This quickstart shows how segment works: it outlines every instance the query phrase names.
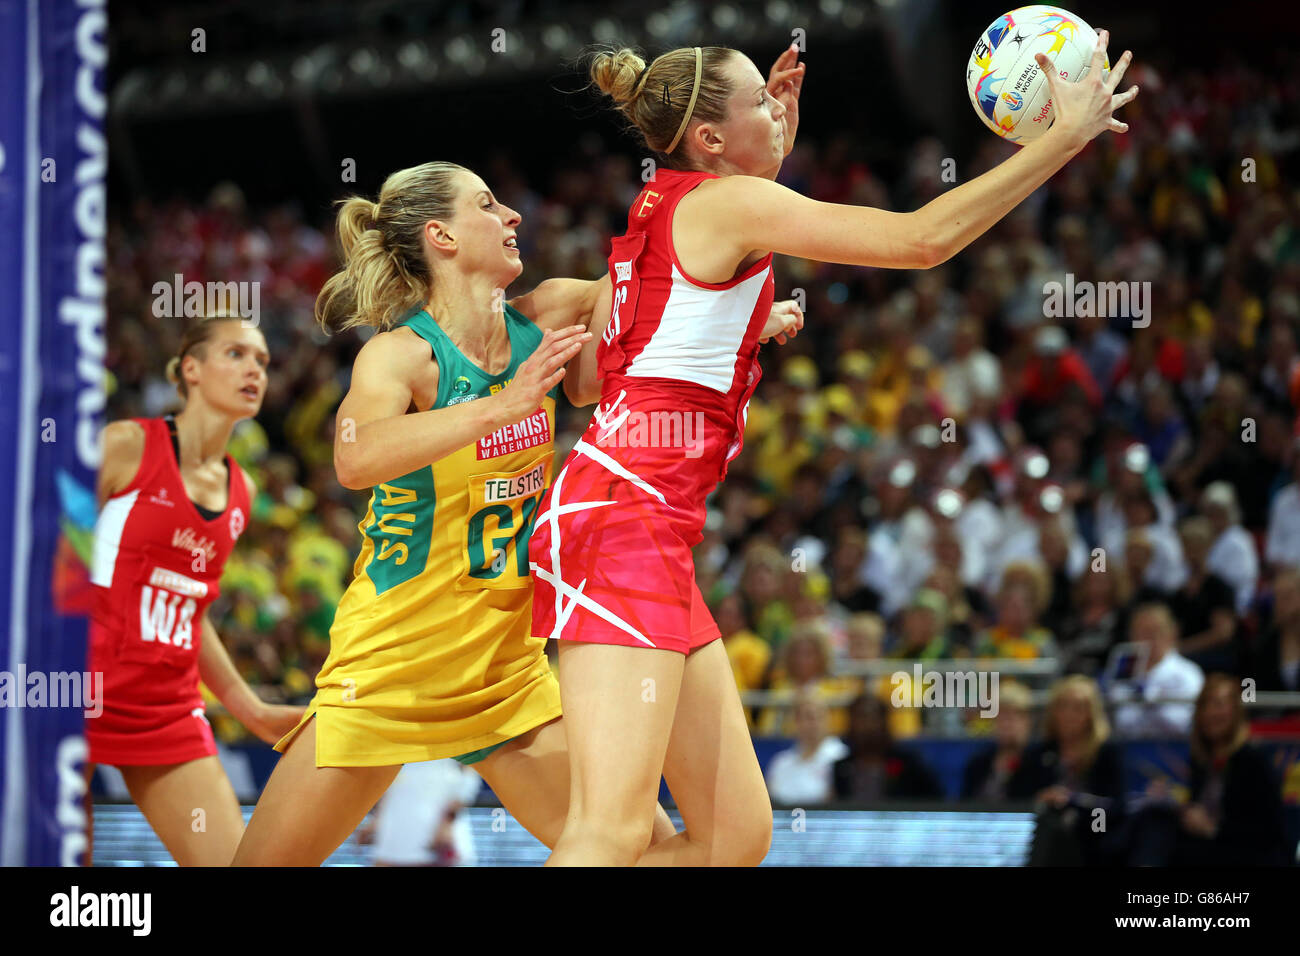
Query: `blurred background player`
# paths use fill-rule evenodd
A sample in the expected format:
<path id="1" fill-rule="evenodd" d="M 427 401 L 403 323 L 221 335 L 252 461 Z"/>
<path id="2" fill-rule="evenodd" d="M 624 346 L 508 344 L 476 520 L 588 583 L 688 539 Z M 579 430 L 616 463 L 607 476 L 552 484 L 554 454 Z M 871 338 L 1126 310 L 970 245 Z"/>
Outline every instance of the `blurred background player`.
<path id="1" fill-rule="evenodd" d="M 226 450 L 236 423 L 258 413 L 266 388 L 269 357 L 263 333 L 238 318 L 214 317 L 192 326 L 166 372 L 186 404 L 175 417 L 116 421 L 107 426 L 97 492 L 101 508 L 96 527 L 93 575 L 97 599 L 90 637 L 89 670 L 104 672 L 104 713 L 86 721 L 90 779 L 95 763 L 118 767 L 133 800 L 179 865 L 227 865 L 244 831 L 240 806 L 220 763 L 199 687 L 200 679 L 238 720 L 270 744 L 297 722 L 302 708 L 264 703 L 237 673 L 207 613 L 219 593 L 223 567 L 251 516 L 252 479 Z"/>

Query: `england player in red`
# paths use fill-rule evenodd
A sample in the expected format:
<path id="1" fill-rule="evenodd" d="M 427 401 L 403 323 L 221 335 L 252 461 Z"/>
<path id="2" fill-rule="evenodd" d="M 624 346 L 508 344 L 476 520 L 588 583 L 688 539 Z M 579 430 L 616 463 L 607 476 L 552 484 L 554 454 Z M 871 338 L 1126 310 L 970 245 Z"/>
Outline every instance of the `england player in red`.
<path id="1" fill-rule="evenodd" d="M 1104 32 L 1088 76 L 1071 85 L 1046 71 L 1057 111 L 1053 128 L 996 168 L 909 214 L 813 201 L 773 181 L 794 140 L 803 71 L 794 48 L 780 59 L 766 82 L 747 56 L 723 47 L 681 48 L 646 63 L 630 49 L 597 55 L 590 76 L 660 157 L 659 169 L 630 207 L 627 234 L 612 243 L 608 327 L 579 365 L 583 387 L 599 381 L 600 406 L 539 507 L 528 553 L 535 580 L 534 634 L 559 639 L 559 675 L 571 764 L 571 795 L 566 825 L 549 862 L 556 864 L 630 864 L 648 846 L 661 771 L 682 813 L 685 831 L 656 846 L 656 857 L 679 864 L 757 864 L 765 856 L 772 832 L 771 808 L 722 642 L 695 583 L 691 550 L 701 539 L 706 500 L 740 449 L 747 403 L 759 379 L 757 348 L 773 296 L 773 252 L 819 261 L 901 269 L 929 268 L 950 258 L 997 222 L 1103 130 L 1125 130 L 1111 115 L 1137 92 L 1113 93 L 1131 58 L 1127 52 L 1103 81 Z"/>
<path id="2" fill-rule="evenodd" d="M 86 722 L 90 763 L 117 766 L 136 804 L 179 865 L 229 865 L 244 829 L 240 806 L 220 764 L 198 686 L 200 679 L 238 720 L 271 744 L 296 724 L 303 708 L 267 704 L 259 699 L 234 668 L 206 612 L 218 595 L 223 566 L 248 522 L 254 483 L 225 450 L 236 423 L 257 414 L 266 391 L 268 354 L 264 336 L 237 318 L 205 319 L 187 332 L 167 371 L 186 404 L 174 418 L 121 420 L 105 427 L 98 487 L 100 513 L 96 524 L 92 581 L 97 590 L 89 647 L 89 670 L 104 673 L 103 714 Z"/>

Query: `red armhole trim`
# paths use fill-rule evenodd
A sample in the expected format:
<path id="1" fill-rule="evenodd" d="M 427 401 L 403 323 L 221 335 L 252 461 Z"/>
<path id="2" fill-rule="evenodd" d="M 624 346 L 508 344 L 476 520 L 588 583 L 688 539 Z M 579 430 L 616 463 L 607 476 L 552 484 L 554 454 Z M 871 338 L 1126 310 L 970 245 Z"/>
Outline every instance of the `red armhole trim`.
<path id="1" fill-rule="evenodd" d="M 753 264 L 745 273 L 723 283 L 711 283 L 693 278 L 683 266 L 677 256 L 673 236 L 673 227 L 677 206 L 683 198 L 708 179 L 721 179 L 715 174 L 705 174 L 700 180 L 674 198 L 669 205 L 668 218 L 666 225 L 666 238 L 671 262 L 683 278 L 690 284 L 699 288 L 715 291 L 726 291 L 757 275 L 770 265 L 772 260 L 771 252 Z"/>

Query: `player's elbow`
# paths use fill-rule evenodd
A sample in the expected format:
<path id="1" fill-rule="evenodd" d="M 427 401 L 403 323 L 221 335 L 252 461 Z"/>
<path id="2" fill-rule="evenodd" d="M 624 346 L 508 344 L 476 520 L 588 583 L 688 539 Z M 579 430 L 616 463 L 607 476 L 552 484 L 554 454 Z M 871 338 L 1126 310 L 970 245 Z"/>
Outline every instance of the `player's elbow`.
<path id="1" fill-rule="evenodd" d="M 563 382 L 563 388 L 565 396 L 572 405 L 579 408 L 594 404 L 599 401 L 601 393 L 599 383 L 585 386 L 579 382 L 577 376 L 570 378 L 567 374 Z"/>
<path id="2" fill-rule="evenodd" d="M 944 263 L 956 253 L 957 249 L 955 245 L 945 233 L 942 223 L 936 222 L 928 209 L 924 208 L 910 214 L 912 221 L 909 233 L 911 237 L 906 255 L 910 263 L 903 268 L 929 269 Z"/>
<path id="3" fill-rule="evenodd" d="M 918 268 L 929 269 L 940 265 L 951 259 L 955 252 L 949 245 L 941 241 L 929 240 L 924 243 L 919 255 L 922 263 Z"/>
<path id="4" fill-rule="evenodd" d="M 911 268 L 922 269 L 930 269 L 948 261 L 956 252 L 937 230 L 922 229 L 917 237 L 912 254 L 915 263 Z"/>
<path id="5" fill-rule="evenodd" d="M 337 479 L 340 485 L 350 490 L 360 490 L 369 486 L 360 472 L 360 462 L 354 448 L 355 443 L 349 443 L 345 445 L 336 446 L 334 454 L 334 465 Z"/>

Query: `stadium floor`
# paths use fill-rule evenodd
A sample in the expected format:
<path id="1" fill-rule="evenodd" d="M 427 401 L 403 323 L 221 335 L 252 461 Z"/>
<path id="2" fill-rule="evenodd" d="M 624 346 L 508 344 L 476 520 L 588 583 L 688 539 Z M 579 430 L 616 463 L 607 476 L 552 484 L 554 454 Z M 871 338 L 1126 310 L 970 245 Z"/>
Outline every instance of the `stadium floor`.
<path id="1" fill-rule="evenodd" d="M 1021 866 L 1027 857 L 1034 829 L 1033 814 L 1023 812 L 988 812 L 896 810 L 808 810 L 800 818 L 787 809 L 774 811 L 773 841 L 764 866 Z M 100 804 L 95 805 L 94 866 L 174 866 L 173 861 L 134 805 Z M 539 866 L 546 857 L 546 849 L 511 818 L 494 832 L 493 807 L 471 807 L 469 812 L 479 866 Z M 369 866 L 369 851 L 350 837 L 324 864 L 328 866 Z M 674 825 L 681 827 L 680 817 L 670 810 Z M 252 814 L 252 805 L 243 807 L 245 820 Z"/>

